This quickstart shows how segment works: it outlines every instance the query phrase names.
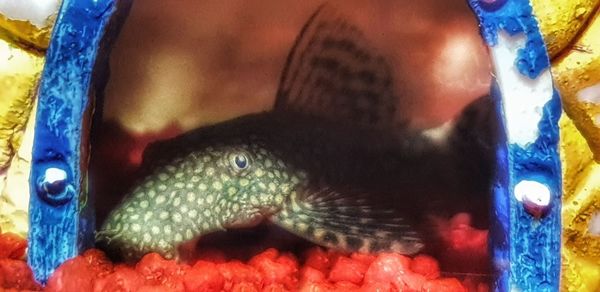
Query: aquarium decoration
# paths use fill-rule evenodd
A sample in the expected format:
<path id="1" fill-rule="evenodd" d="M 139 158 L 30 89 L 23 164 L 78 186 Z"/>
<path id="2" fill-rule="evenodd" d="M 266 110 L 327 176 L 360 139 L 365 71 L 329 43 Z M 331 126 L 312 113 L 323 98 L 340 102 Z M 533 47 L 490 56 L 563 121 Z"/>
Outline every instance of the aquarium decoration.
<path id="1" fill-rule="evenodd" d="M 362 288 L 372 289 L 419 288 L 428 291 L 486 291 L 487 285 L 468 277 L 462 281 L 442 276 L 436 259 L 422 255 L 411 258 L 395 254 L 372 256 L 338 253 L 314 247 L 300 258 L 271 249 L 255 255 L 246 263 L 230 261 L 220 251 L 206 251 L 201 260 L 192 266 L 165 259 L 154 253 L 148 254 L 135 266 L 111 263 L 100 250 L 92 249 L 94 228 L 93 199 L 88 197 L 86 179 L 93 111 L 101 111 L 103 90 L 107 77 L 107 60 L 113 40 L 130 6 L 130 0 L 63 0 L 17 1 L 0 1 L 0 169 L 0 287 L 33 290 L 41 290 L 44 283 L 49 291 L 74 289 L 104 291 L 143 287 L 186 290 L 217 289 L 266 289 L 284 291 L 296 288 L 345 291 Z M 497 171 L 493 194 L 492 225 L 489 232 L 490 256 L 495 274 L 492 289 L 496 291 L 597 291 L 600 286 L 600 151 L 600 0 L 467 0 L 479 21 L 483 39 L 488 46 L 494 68 L 492 94 L 504 132 L 496 150 Z M 467 227 L 462 234 L 461 248 L 481 253 L 487 234 Z M 468 220 L 457 215 L 450 224 L 469 226 Z M 561 118 L 561 99 L 564 111 Z"/>
<path id="2" fill-rule="evenodd" d="M 495 101 L 500 121 L 504 130 L 496 149 L 496 170 L 493 194 L 492 220 L 489 236 L 493 269 L 496 274 L 493 284 L 493 291 L 558 291 L 560 282 L 561 258 L 561 170 L 558 150 L 559 136 L 558 121 L 561 114 L 561 107 L 558 93 L 554 88 L 550 70 L 550 63 L 543 39 L 529 1 L 521 0 L 471 0 L 469 2 L 480 22 L 481 33 L 489 48 L 495 74 L 491 94 Z"/>
<path id="3" fill-rule="evenodd" d="M 117 19 L 117 12 L 124 13 L 128 1 L 64 0 L 61 5 L 46 56 L 46 61 L 40 82 L 37 107 L 29 184 L 31 192 L 29 207 L 28 263 L 32 268 L 36 279 L 43 284 L 61 262 L 77 255 L 93 245 L 93 236 L 95 225 L 93 214 L 93 208 L 89 208 L 86 188 L 86 173 L 89 151 L 89 139 L 92 116 L 95 103 L 94 97 L 101 96 L 106 78 L 107 58 Z"/>

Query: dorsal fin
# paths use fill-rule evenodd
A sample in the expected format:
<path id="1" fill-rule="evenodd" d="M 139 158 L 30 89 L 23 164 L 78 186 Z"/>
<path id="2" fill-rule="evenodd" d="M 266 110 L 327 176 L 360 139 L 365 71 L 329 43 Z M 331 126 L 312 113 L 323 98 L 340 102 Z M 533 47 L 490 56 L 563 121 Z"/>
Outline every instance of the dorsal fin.
<path id="1" fill-rule="evenodd" d="M 395 124 L 396 101 L 392 71 L 388 63 L 369 45 L 361 31 L 330 6 L 324 5 L 315 12 L 304 26 L 289 55 L 281 78 L 274 110 L 291 110 L 333 119 L 348 123 L 349 122 L 380 127 L 391 127 Z"/>

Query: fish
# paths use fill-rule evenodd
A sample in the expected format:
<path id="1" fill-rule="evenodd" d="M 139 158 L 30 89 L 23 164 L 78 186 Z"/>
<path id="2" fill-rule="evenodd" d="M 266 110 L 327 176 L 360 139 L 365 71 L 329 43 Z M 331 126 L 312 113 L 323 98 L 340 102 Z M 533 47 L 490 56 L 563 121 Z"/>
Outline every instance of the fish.
<path id="1" fill-rule="evenodd" d="M 169 139 L 150 144 L 144 152 L 141 167 L 145 174 L 106 219 L 96 234 L 97 245 L 128 260 L 135 260 L 150 252 L 156 252 L 169 259 L 181 259 L 180 247 L 214 232 L 253 227 L 266 221 L 318 245 L 338 250 L 368 253 L 393 252 L 411 255 L 423 250 L 430 233 L 427 213 L 441 213 L 453 201 L 464 207 L 470 202 L 478 202 L 474 209 L 480 209 L 487 196 L 487 183 L 491 175 L 489 150 L 493 148 L 491 131 L 493 107 L 489 98 L 479 99 L 450 125 L 426 131 L 411 129 L 408 120 L 399 115 L 398 107 L 407 101 L 396 93 L 392 68 L 386 58 L 370 45 L 362 31 L 332 6 L 322 5 L 306 22 L 289 53 L 272 110 L 249 114 L 223 122 L 198 128 Z"/>

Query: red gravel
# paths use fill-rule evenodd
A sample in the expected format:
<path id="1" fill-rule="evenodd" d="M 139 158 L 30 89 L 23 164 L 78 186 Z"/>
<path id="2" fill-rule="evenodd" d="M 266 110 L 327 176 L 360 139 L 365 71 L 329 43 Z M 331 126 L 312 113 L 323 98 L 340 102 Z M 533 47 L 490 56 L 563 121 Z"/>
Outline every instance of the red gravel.
<path id="1" fill-rule="evenodd" d="M 92 249 L 60 266 L 48 281 L 45 291 L 191 291 L 309 291 L 313 292 L 326 291 L 462 291 L 485 292 L 489 290 L 487 283 L 475 277 L 450 278 L 441 276 L 439 261 L 427 255 L 418 255 L 413 258 L 393 253 L 385 253 L 377 255 L 354 254 L 343 254 L 314 247 L 298 258 L 290 253 L 283 253 L 273 248 L 263 251 L 246 262 L 230 260 L 220 251 L 216 250 L 204 252 L 201 259 L 190 265 L 167 260 L 154 253 L 146 255 L 134 266 L 112 263 L 100 250 Z M 23 259 L 26 245 L 26 241 L 12 234 L 0 234 L 0 289 L 31 290 L 42 290 L 33 280 L 31 272 Z M 482 231 L 467 228 L 466 224 L 454 224 L 465 218 L 456 217 L 450 223 L 462 232 L 449 232 L 463 240 L 462 244 L 456 237 L 448 239 L 457 252 L 464 253 L 469 246 L 474 254 L 484 254 L 485 245 L 481 244 Z"/>

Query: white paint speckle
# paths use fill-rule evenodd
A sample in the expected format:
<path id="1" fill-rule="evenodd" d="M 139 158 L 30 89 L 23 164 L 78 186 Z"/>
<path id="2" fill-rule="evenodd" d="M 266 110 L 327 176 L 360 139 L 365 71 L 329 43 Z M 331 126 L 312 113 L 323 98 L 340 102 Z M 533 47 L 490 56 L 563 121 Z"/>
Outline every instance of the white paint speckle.
<path id="1" fill-rule="evenodd" d="M 588 229 L 590 233 L 596 236 L 600 236 L 600 212 L 599 212 L 595 214 L 591 218 Z"/>
<path id="2" fill-rule="evenodd" d="M 593 121 L 595 125 L 595 126 L 600 127 L 600 114 L 596 114 L 598 115 L 595 115 Z"/>
<path id="3" fill-rule="evenodd" d="M 498 83 L 503 98 L 504 118 L 509 143 L 515 143 L 522 147 L 534 142 L 539 135 L 538 124 L 542 117 L 544 105 L 551 100 L 553 93 L 553 89 L 552 78 L 549 69 L 544 70 L 537 78 L 532 80 L 519 72 L 515 65 L 515 60 L 517 59 L 518 51 L 525 46 L 526 40 L 525 35 L 510 36 L 504 32 L 498 33 L 498 44 L 490 49 Z"/>
<path id="4" fill-rule="evenodd" d="M 583 102 L 596 104 L 600 104 L 600 83 L 597 84 L 589 87 L 587 87 L 581 90 L 577 93 L 577 97 L 579 101 Z"/>
<path id="5" fill-rule="evenodd" d="M 551 200 L 551 196 L 550 189 L 544 184 L 536 181 L 530 180 L 522 180 L 515 185 L 514 191 L 514 195 L 517 201 L 521 202 L 525 200 L 532 202 L 539 206 L 548 206 Z"/>

